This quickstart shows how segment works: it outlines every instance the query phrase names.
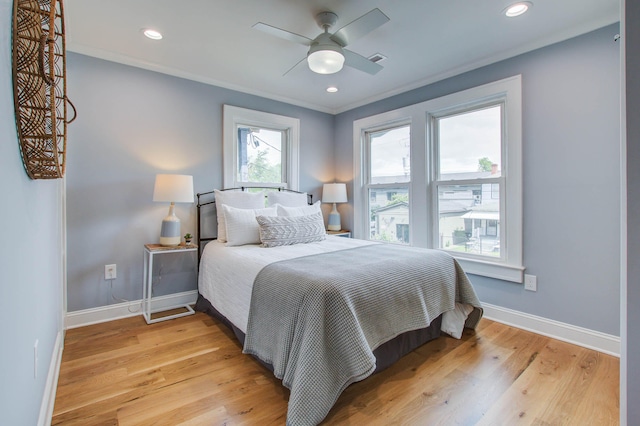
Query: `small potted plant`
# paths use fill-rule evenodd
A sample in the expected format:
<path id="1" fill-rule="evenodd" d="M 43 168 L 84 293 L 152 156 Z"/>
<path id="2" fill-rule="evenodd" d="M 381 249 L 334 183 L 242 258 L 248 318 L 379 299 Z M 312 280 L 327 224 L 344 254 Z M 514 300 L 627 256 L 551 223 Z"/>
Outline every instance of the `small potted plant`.
<path id="1" fill-rule="evenodd" d="M 186 233 L 184 236 L 185 242 L 186 245 L 190 245 L 193 238 L 193 237 L 190 233 Z"/>

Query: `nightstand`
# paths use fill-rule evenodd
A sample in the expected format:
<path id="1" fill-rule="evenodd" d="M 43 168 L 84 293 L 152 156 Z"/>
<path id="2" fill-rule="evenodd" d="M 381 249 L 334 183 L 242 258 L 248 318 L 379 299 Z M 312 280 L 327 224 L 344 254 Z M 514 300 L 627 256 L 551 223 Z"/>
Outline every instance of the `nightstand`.
<path id="1" fill-rule="evenodd" d="M 329 235 L 333 235 L 347 238 L 351 238 L 351 232 L 347 230 L 334 231 L 328 230 L 327 233 Z"/>
<path id="2" fill-rule="evenodd" d="M 194 314 L 195 312 L 190 305 L 186 304 L 168 307 L 164 307 L 158 310 L 152 311 L 153 264 L 155 256 L 164 254 L 175 253 L 197 252 L 198 246 L 194 244 L 186 245 L 182 244 L 177 246 L 163 246 L 159 244 L 144 244 L 144 269 L 143 292 L 143 314 L 145 321 L 149 324 Z M 176 310 L 180 312 L 153 318 L 152 315 L 159 312 L 171 311 L 169 310 Z"/>

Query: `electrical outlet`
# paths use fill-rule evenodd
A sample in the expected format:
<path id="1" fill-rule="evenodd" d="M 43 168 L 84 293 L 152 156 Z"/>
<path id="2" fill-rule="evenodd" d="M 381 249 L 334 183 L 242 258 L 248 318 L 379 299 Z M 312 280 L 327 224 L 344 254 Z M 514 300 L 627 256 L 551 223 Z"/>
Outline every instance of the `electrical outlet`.
<path id="1" fill-rule="evenodd" d="M 116 279 L 117 275 L 117 273 L 116 264 L 108 264 L 110 265 L 105 265 L 105 280 L 111 280 Z"/>
<path id="2" fill-rule="evenodd" d="M 525 274 L 524 277 L 524 286 L 525 290 L 532 291 L 537 291 L 537 277 L 534 275 L 529 275 Z"/>

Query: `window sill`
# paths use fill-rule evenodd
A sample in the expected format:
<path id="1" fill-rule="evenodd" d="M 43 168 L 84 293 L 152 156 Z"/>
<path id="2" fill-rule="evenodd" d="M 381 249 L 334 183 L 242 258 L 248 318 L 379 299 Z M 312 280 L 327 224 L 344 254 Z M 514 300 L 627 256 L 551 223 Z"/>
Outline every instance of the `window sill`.
<path id="1" fill-rule="evenodd" d="M 520 266 L 500 264 L 484 261 L 474 259 L 464 258 L 454 256 L 463 269 L 466 273 L 476 275 L 508 281 L 522 284 L 524 281 L 524 273 L 525 267 Z"/>

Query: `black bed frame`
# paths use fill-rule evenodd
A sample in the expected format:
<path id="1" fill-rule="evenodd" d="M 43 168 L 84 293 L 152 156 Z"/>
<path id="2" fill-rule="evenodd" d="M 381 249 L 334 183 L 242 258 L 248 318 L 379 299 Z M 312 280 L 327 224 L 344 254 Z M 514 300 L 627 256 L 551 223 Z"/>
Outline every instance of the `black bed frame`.
<path id="1" fill-rule="evenodd" d="M 202 229 L 201 208 L 208 205 L 215 205 L 214 189 L 210 191 L 196 194 L 197 198 L 197 231 L 198 259 L 201 256 L 203 248 L 203 244 L 217 239 L 217 236 L 211 237 L 202 237 Z M 244 191 L 250 189 L 260 189 L 295 193 L 302 194 L 303 192 L 293 190 L 282 187 L 254 186 L 240 186 L 242 187 L 220 189 L 220 191 Z M 307 194 L 308 198 L 308 204 L 312 204 L 313 194 Z"/>

